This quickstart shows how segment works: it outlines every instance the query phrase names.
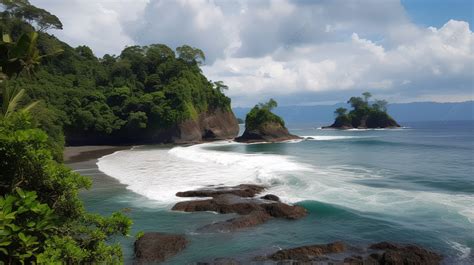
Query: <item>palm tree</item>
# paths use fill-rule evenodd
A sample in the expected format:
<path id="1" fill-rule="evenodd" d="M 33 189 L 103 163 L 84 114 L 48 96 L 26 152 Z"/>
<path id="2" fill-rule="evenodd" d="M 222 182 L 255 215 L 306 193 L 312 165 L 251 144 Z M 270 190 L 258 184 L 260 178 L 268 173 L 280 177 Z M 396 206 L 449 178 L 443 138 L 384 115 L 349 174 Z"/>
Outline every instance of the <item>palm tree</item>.
<path id="1" fill-rule="evenodd" d="M 368 102 L 369 98 L 373 96 L 372 95 L 370 92 L 366 92 L 362 93 L 362 94 L 364 98 L 365 102 Z"/>
<path id="2" fill-rule="evenodd" d="M 9 88 L 2 82 L 2 102 L 1 114 L 3 118 L 7 118 L 11 116 L 15 112 L 28 112 L 36 106 L 40 101 L 35 101 L 30 103 L 25 106 L 21 106 L 22 101 L 24 100 L 25 94 L 25 89 L 13 89 Z"/>
<path id="3" fill-rule="evenodd" d="M 19 111 L 28 112 L 40 102 L 37 101 L 30 103 L 25 106 L 20 106 L 25 97 L 25 90 L 23 89 L 10 88 L 6 83 L 13 77 L 17 76 L 24 71 L 28 74 L 30 74 L 35 66 L 39 64 L 41 58 L 47 55 L 40 56 L 37 46 L 38 32 L 23 33 L 17 42 L 13 42 L 8 34 L 2 34 L 2 37 L 0 41 L 0 83 L 1 89 L 0 93 L 2 97 L 1 117 L 8 118 L 13 113 Z M 59 50 L 53 53 L 62 52 Z"/>

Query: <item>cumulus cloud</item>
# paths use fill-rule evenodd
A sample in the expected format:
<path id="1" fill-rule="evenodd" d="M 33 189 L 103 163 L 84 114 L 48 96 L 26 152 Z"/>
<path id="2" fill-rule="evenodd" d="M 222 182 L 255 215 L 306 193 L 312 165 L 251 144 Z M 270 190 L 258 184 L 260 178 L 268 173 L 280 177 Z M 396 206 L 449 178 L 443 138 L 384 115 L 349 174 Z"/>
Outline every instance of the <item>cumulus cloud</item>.
<path id="1" fill-rule="evenodd" d="M 96 55 L 101 56 L 107 53 L 112 54 L 119 54 L 125 46 L 136 44 L 135 40 L 124 30 L 124 26 L 127 22 L 137 20 L 139 16 L 143 13 L 147 3 L 149 0 L 101 0 L 96 1 L 88 0 L 31 0 L 31 3 L 47 10 L 56 15 L 62 21 L 64 30 L 56 30 L 50 31 L 62 40 L 73 46 L 86 45 L 92 48 Z"/>
<path id="2" fill-rule="evenodd" d="M 85 43 L 91 46 L 98 55 L 108 52 L 118 53 L 125 45 L 137 44 L 164 43 L 174 48 L 183 44 L 188 44 L 202 49 L 208 57 L 203 71 L 211 80 L 222 80 L 231 87 L 228 92 L 236 105 L 252 105 L 271 96 L 279 98 L 287 104 L 303 104 L 307 102 L 341 100 L 350 95 L 367 90 L 393 101 L 420 100 L 423 96 L 428 100 L 446 101 L 473 98 L 474 36 L 467 22 L 451 20 L 439 28 L 428 28 L 413 24 L 399 0 L 324 0 L 320 1 L 300 0 L 261 0 L 257 1 L 235 0 L 159 0 L 117 1 L 109 0 L 83 1 L 35 0 L 31 2 L 56 13 L 64 23 L 64 32 L 54 32 L 74 45 Z"/>

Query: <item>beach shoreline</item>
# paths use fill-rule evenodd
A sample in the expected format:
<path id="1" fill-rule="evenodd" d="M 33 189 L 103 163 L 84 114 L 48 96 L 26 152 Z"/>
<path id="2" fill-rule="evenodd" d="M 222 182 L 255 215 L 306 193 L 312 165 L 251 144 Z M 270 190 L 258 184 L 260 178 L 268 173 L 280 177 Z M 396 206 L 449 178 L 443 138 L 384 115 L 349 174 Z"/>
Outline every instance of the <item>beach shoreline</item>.
<path id="1" fill-rule="evenodd" d="M 83 162 L 91 160 L 96 160 L 103 156 L 111 154 L 117 151 L 130 149 L 133 146 L 71 146 L 64 148 L 63 157 L 65 164 L 72 164 L 80 162 Z"/>

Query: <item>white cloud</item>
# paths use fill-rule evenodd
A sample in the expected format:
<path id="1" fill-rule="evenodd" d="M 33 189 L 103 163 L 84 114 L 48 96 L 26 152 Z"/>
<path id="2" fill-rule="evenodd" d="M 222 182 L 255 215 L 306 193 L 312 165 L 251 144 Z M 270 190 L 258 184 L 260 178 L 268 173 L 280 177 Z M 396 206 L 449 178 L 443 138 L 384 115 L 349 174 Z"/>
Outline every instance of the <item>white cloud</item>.
<path id="1" fill-rule="evenodd" d="M 64 23 L 64 32 L 54 32 L 72 45 L 85 44 L 90 45 L 99 56 L 106 52 L 118 53 L 125 45 L 137 44 L 164 43 L 174 48 L 183 44 L 189 44 L 204 50 L 208 58 L 204 71 L 211 80 L 222 80 L 230 86 L 228 93 L 237 105 L 251 105 L 270 96 L 278 96 L 293 104 L 318 101 L 320 97 L 326 100 L 342 100 L 348 95 L 369 89 L 374 93 L 395 101 L 405 101 L 423 96 L 427 99 L 458 98 L 473 99 L 474 38 L 467 22 L 451 20 L 439 28 L 424 28 L 412 23 L 398 0 L 367 0 L 363 1 L 349 0 L 323 1 L 297 0 L 265 0 L 257 1 L 235 0 L 162 0 L 116 1 L 110 0 L 62 1 L 35 0 L 31 2 L 56 13 Z"/>
<path id="2" fill-rule="evenodd" d="M 106 53 L 115 54 L 119 54 L 125 46 L 135 44 L 135 41 L 124 30 L 124 23 L 137 20 L 140 16 L 149 0 L 66 0 L 31 0 L 31 3 L 45 9 L 54 14 L 60 19 L 63 24 L 63 30 L 55 30 L 51 32 L 57 36 L 62 40 L 73 46 L 86 45 L 92 48 L 97 55 L 101 56 Z"/>

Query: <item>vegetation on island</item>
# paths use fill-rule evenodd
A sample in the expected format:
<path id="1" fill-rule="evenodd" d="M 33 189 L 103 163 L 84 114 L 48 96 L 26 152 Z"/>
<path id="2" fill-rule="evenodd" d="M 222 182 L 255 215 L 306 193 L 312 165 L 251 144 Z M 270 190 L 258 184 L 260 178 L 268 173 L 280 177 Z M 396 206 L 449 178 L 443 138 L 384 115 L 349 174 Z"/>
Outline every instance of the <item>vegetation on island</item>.
<path id="1" fill-rule="evenodd" d="M 247 115 L 245 120 L 246 130 L 257 130 L 261 127 L 266 124 L 278 124 L 284 128 L 285 124 L 282 118 L 272 112 L 273 109 L 278 106 L 277 102 L 273 99 L 271 99 L 265 103 L 260 103 L 254 106 Z"/>
<path id="2" fill-rule="evenodd" d="M 258 104 L 250 110 L 246 117 L 245 124 L 245 131 L 240 137 L 236 138 L 236 141 L 243 142 L 278 142 L 300 138 L 299 137 L 291 134 L 285 126 L 284 120 L 280 117 L 271 111 L 277 106 L 277 102 L 273 99 L 271 99 L 267 102 Z"/>
<path id="3" fill-rule="evenodd" d="M 49 54 L 57 50 L 64 51 L 57 56 L 45 58 L 42 64 L 37 67 L 34 80 L 22 74 L 10 82 L 8 86 L 25 88 L 27 96 L 33 100 L 41 100 L 48 113 L 43 115 L 50 118 L 42 122 L 56 125 L 65 132 L 67 142 L 69 135 L 105 136 L 144 135 L 148 132 L 171 127 L 177 123 L 189 119 L 196 119 L 200 113 L 221 109 L 230 111 L 230 99 L 222 93 L 228 88 L 222 81 L 212 82 L 203 75 L 200 66 L 205 62 L 205 54 L 199 49 L 186 45 L 173 49 L 163 44 L 154 44 L 146 46 L 127 46 L 118 56 L 106 54 L 101 58 L 97 58 L 89 47 L 81 46 L 74 48 L 62 42 L 55 37 L 40 31 L 38 37 L 38 48 L 41 54 Z M 62 25 L 58 19 L 44 10 L 32 6 L 25 0 L 17 1 L 1 0 L 5 9 L 1 14 L 0 28 L 14 37 L 37 30 L 51 28 L 60 29 Z"/>
<path id="4" fill-rule="evenodd" d="M 352 110 L 350 112 L 345 108 L 341 107 L 335 110 L 336 118 L 334 124 L 328 127 L 339 128 L 376 128 L 395 127 L 399 127 L 398 123 L 387 113 L 387 108 L 388 102 L 384 100 L 375 100 L 371 105 L 369 101 L 372 96 L 370 92 L 364 92 L 361 97 L 351 97 L 347 102 L 352 106 Z"/>

